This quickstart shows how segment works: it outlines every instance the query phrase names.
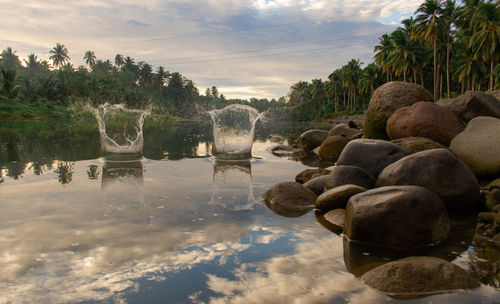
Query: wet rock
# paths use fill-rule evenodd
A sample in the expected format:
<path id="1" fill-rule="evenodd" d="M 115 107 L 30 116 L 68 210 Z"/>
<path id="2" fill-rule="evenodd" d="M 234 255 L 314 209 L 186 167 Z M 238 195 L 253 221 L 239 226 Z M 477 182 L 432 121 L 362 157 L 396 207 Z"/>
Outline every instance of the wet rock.
<path id="1" fill-rule="evenodd" d="M 496 207 L 500 205 L 500 178 L 498 178 L 487 185 L 483 188 L 486 190 L 485 201 L 486 207 L 490 210 L 495 211 L 493 210 L 499 209 L 500 211 L 500 207 Z"/>
<path id="2" fill-rule="evenodd" d="M 351 139 L 353 136 L 357 136 L 363 133 L 359 130 L 360 129 L 350 127 L 349 125 L 345 124 L 339 124 L 334 127 L 328 132 L 328 137 L 335 136 L 343 136 L 347 138 L 347 139 Z"/>
<path id="3" fill-rule="evenodd" d="M 387 122 L 387 133 L 391 139 L 396 139 L 406 137 L 425 137 L 436 141 L 445 146 L 448 146 L 451 140 L 458 134 L 463 131 L 465 126 L 455 114 L 451 111 L 432 102 L 417 102 L 410 106 L 400 108 L 391 116 Z"/>
<path id="4" fill-rule="evenodd" d="M 319 169 L 306 169 L 302 171 L 296 175 L 295 180 L 297 183 L 301 183 L 301 184 L 305 183 L 311 179 L 312 179 L 313 175 L 317 174 L 326 175 L 330 173 L 330 170 L 321 168 L 317 168 Z"/>
<path id="5" fill-rule="evenodd" d="M 270 141 L 274 143 L 281 143 L 285 141 L 285 138 L 282 136 L 280 135 L 275 134 L 271 135 L 271 137 Z"/>
<path id="6" fill-rule="evenodd" d="M 360 186 L 367 189 L 373 188 L 376 181 L 375 177 L 367 171 L 361 168 L 354 166 L 344 166 L 339 166 L 330 167 L 331 171 L 328 175 L 325 185 L 325 191 L 344 185 L 348 184 L 352 184 Z"/>
<path id="7" fill-rule="evenodd" d="M 317 195 L 319 195 L 323 193 L 326 182 L 326 181 L 328 177 L 327 175 L 320 175 L 322 176 L 315 177 L 305 183 L 304 182 L 304 186 L 313 192 Z"/>
<path id="8" fill-rule="evenodd" d="M 284 156 L 288 156 L 292 155 L 296 152 L 300 150 L 300 149 L 289 147 L 291 146 L 283 145 L 276 145 L 271 148 L 272 155 L 273 154 L 280 157 Z"/>
<path id="9" fill-rule="evenodd" d="M 319 148 L 318 154 L 321 159 L 326 159 L 336 161 L 341 153 L 343 149 L 349 141 L 348 137 L 334 135 L 336 136 L 331 136 L 325 139 Z"/>
<path id="10" fill-rule="evenodd" d="M 319 195 L 315 202 L 316 208 L 322 210 L 327 211 L 341 208 L 345 208 L 350 197 L 356 194 L 366 191 L 366 188 L 359 186 L 351 184 L 347 184 L 329 190 Z"/>
<path id="11" fill-rule="evenodd" d="M 297 217 L 306 213 L 312 209 L 317 196 L 311 191 L 299 183 L 293 182 L 283 182 L 275 185 L 268 189 L 263 195 L 263 199 L 267 207 L 269 208 L 277 214 L 288 217 Z"/>
<path id="12" fill-rule="evenodd" d="M 396 248 L 406 249 L 430 245 L 446 237 L 450 228 L 450 224 L 446 208 L 441 199 L 431 191 L 425 188 L 417 186 L 391 186 L 372 189 L 356 195 L 350 198 L 347 205 L 344 232 L 347 237 L 351 240 Z"/>
<path id="13" fill-rule="evenodd" d="M 496 90 L 494 91 L 488 92 L 488 94 L 494 96 L 500 103 L 500 90 Z"/>
<path id="14" fill-rule="evenodd" d="M 404 137 L 390 141 L 399 146 L 411 154 L 431 149 L 444 148 L 448 148 L 429 138 L 421 137 Z"/>
<path id="15" fill-rule="evenodd" d="M 381 140 L 365 139 L 357 139 L 349 142 L 344 148 L 337 161 L 337 165 L 348 165 L 360 167 L 371 173 L 373 176 L 377 177 L 384 168 L 390 164 L 408 155 L 408 152 L 399 146 L 389 142 Z"/>
<path id="16" fill-rule="evenodd" d="M 379 176 L 376 183 L 377 186 L 405 185 L 414 185 L 424 187 L 431 190 L 439 196 L 445 203 L 448 209 L 454 211 L 464 211 L 473 209 L 479 201 L 479 185 L 477 179 L 474 174 L 466 164 L 455 156 L 452 152 L 447 149 L 432 149 L 412 154 L 407 156 L 385 168 Z"/>
<path id="17" fill-rule="evenodd" d="M 461 159 L 470 166 L 476 175 L 482 178 L 496 177 L 500 176 L 500 119 L 492 117 L 481 116 L 471 120 L 463 132 L 456 136 L 452 141 L 449 148 Z"/>
<path id="18" fill-rule="evenodd" d="M 328 131 L 320 130 L 313 129 L 305 132 L 298 137 L 297 142 L 297 147 L 303 149 L 307 151 L 311 151 L 315 148 L 321 145 L 322 142 L 326 139 L 328 135 Z"/>
<path id="19" fill-rule="evenodd" d="M 473 276 L 463 269 L 447 261 L 438 258 L 430 257 L 410 257 L 388 263 L 371 270 L 361 277 L 362 282 L 378 290 L 389 294 L 390 296 L 401 299 L 409 299 L 429 296 L 431 294 L 436 294 L 448 292 L 454 290 L 472 289 L 478 287 L 480 284 Z"/>
<path id="20" fill-rule="evenodd" d="M 343 209 L 335 209 L 323 214 L 322 212 L 316 212 L 316 218 L 319 223 L 324 227 L 329 230 L 337 234 L 338 234 L 342 233 L 344 226 L 345 214 L 345 210 Z"/>
<path id="21" fill-rule="evenodd" d="M 405 106 L 409 106 L 419 101 L 433 101 L 432 95 L 422 86 L 406 82 L 395 81 L 384 84 L 375 90 L 371 98 L 367 112 L 363 130 L 366 138 L 377 139 L 389 139 L 386 132 L 386 123 L 390 116 L 398 109 Z"/>
<path id="22" fill-rule="evenodd" d="M 354 128 L 356 129 L 360 128 L 358 126 L 354 121 L 350 120 L 348 123 L 348 125 L 350 128 Z"/>
<path id="23" fill-rule="evenodd" d="M 491 116 L 500 118 L 500 102 L 492 95 L 484 93 L 472 91 L 467 91 L 466 93 L 455 98 L 438 101 L 437 104 L 450 110 L 456 114 L 461 119 L 465 122 L 468 122 L 474 118 L 480 116 Z"/>

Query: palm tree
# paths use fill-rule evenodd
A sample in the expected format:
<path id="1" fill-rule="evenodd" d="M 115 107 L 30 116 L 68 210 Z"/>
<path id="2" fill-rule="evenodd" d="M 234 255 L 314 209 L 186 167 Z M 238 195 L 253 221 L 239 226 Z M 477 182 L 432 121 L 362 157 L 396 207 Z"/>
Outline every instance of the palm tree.
<path id="1" fill-rule="evenodd" d="M 329 78 L 331 85 L 333 88 L 334 92 L 334 97 L 335 107 L 334 111 L 337 112 L 338 106 L 338 99 L 341 83 L 342 80 L 341 75 L 342 72 L 341 69 L 337 69 L 332 73 L 330 74 L 328 78 Z"/>
<path id="2" fill-rule="evenodd" d="M 374 53 L 375 51 L 374 57 L 375 61 L 383 70 L 386 74 L 387 83 L 390 81 L 390 77 L 391 70 L 390 66 L 388 62 L 388 58 L 393 46 L 391 42 L 392 38 L 390 34 L 383 34 L 379 39 L 379 44 L 374 47 Z"/>
<path id="3" fill-rule="evenodd" d="M 476 59 L 480 58 L 486 62 L 490 61 L 490 76 L 489 89 L 493 91 L 494 83 L 493 72 L 495 61 L 499 58 L 500 50 L 500 13 L 495 4 L 490 2 L 481 4 L 477 12 L 477 28 L 470 41 L 470 46 Z"/>
<path id="4" fill-rule="evenodd" d="M 2 85 L 0 88 L 0 100 L 7 102 L 7 103 L 11 101 L 18 95 L 20 88 L 16 83 L 17 76 L 16 75 L 16 70 L 6 70 L 2 68 L 0 68 L 0 73 L 2 81 Z"/>
<path id="5" fill-rule="evenodd" d="M 119 54 L 118 53 L 115 57 L 115 62 L 116 66 L 121 67 L 125 62 L 125 60 L 123 56 Z"/>
<path id="6" fill-rule="evenodd" d="M 472 36 L 474 25 L 475 25 L 476 15 L 480 5 L 484 3 L 484 0 L 462 0 L 463 6 L 456 9 L 455 21 L 461 28 L 464 32 L 464 34 L 468 36 Z"/>
<path id="7" fill-rule="evenodd" d="M 393 45 L 391 53 L 389 54 L 388 61 L 392 63 L 396 68 L 395 72 L 398 77 L 403 72 L 403 81 L 406 82 L 406 78 L 407 72 L 410 68 L 414 67 L 414 63 L 416 62 L 415 45 L 406 32 L 401 29 L 398 29 L 392 33 L 392 45 Z"/>
<path id="8" fill-rule="evenodd" d="M 95 64 L 96 60 L 96 56 L 94 52 L 89 50 L 89 51 L 86 52 L 83 59 L 84 59 L 86 64 L 90 67 L 92 68 Z"/>
<path id="9" fill-rule="evenodd" d="M 455 20 L 456 11 L 457 9 L 455 0 L 446 0 L 443 10 L 443 18 L 445 19 L 446 31 L 445 36 L 446 34 L 446 66 L 447 88 L 447 96 L 450 97 L 450 62 L 451 40 L 452 36 L 451 35 L 451 27 Z"/>
<path id="10" fill-rule="evenodd" d="M 60 67 L 64 66 L 66 62 L 70 60 L 70 58 L 68 55 L 68 49 L 63 45 L 59 43 L 57 43 L 55 47 L 51 50 L 50 49 L 50 54 L 52 54 L 49 58 L 54 61 L 53 62 L 54 66 L 59 67 Z"/>
<path id="11" fill-rule="evenodd" d="M 8 47 L 0 53 L 0 66 L 7 70 L 15 70 L 21 66 L 18 56 L 16 55 L 16 51 L 13 51 L 12 47 Z"/>
<path id="12" fill-rule="evenodd" d="M 381 69 L 379 66 L 374 63 L 370 64 L 364 68 L 359 78 L 358 82 L 358 86 L 360 93 L 368 93 L 370 96 L 373 92 L 381 83 L 380 79 Z"/>
<path id="13" fill-rule="evenodd" d="M 445 27 L 445 23 L 442 17 L 442 9 L 440 5 L 440 0 L 426 0 L 416 11 L 417 15 L 415 21 L 415 33 L 414 35 L 422 40 L 432 41 L 434 62 L 433 66 L 434 72 L 434 98 L 438 98 L 438 73 L 437 50 L 438 37 Z"/>

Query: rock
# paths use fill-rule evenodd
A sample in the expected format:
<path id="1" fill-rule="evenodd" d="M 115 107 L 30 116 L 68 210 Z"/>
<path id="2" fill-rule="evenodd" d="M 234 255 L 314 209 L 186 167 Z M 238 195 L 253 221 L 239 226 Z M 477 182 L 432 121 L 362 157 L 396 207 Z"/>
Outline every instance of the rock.
<path id="1" fill-rule="evenodd" d="M 335 135 L 336 136 L 331 136 L 325 139 L 319 148 L 318 154 L 321 159 L 326 159 L 335 161 L 337 160 L 343 149 L 349 141 L 347 137 Z"/>
<path id="2" fill-rule="evenodd" d="M 275 185 L 268 189 L 263 195 L 263 199 L 267 207 L 269 208 L 277 214 L 288 217 L 297 217 L 306 213 L 313 208 L 317 195 L 299 183 L 293 182 L 283 182 Z"/>
<path id="3" fill-rule="evenodd" d="M 449 148 L 461 159 L 468 164 L 477 176 L 483 178 L 500 177 L 500 119 L 492 117 L 481 116 L 471 120 L 463 132 L 456 136 L 452 141 Z"/>
<path id="4" fill-rule="evenodd" d="M 301 183 L 301 184 L 305 183 L 311 179 L 313 175 L 317 174 L 326 175 L 330 173 L 330 170 L 321 168 L 317 168 L 319 169 L 306 169 L 302 171 L 296 175 L 295 180 L 297 183 Z"/>
<path id="5" fill-rule="evenodd" d="M 500 103 L 500 90 L 496 90 L 494 91 L 488 92 L 488 94 L 494 96 Z"/>
<path id="6" fill-rule="evenodd" d="M 366 117 L 363 130 L 366 138 L 377 139 L 389 139 L 386 133 L 386 123 L 390 116 L 398 109 L 405 106 L 409 106 L 418 101 L 433 101 L 432 95 L 422 86 L 406 82 L 395 81 L 384 84 L 375 90 L 371 98 L 366 115 Z"/>
<path id="7" fill-rule="evenodd" d="M 388 186 L 374 189 L 355 195 L 349 199 L 346 210 L 344 233 L 350 240 L 397 248 L 406 249 L 430 245 L 446 237 L 450 229 L 450 225 L 446 207 L 440 198 L 430 190 L 417 186 Z"/>
<path id="8" fill-rule="evenodd" d="M 352 128 L 358 129 L 358 125 L 353 121 L 351 119 L 348 123 L 348 125 L 351 129 Z"/>
<path id="9" fill-rule="evenodd" d="M 317 209 L 327 211 L 340 208 L 345 208 L 350 197 L 356 194 L 366 191 L 366 188 L 351 184 L 347 184 L 329 190 L 323 193 L 317 197 L 315 204 Z"/>
<path id="10" fill-rule="evenodd" d="M 300 149 L 289 147 L 291 146 L 281 145 L 276 145 L 271 148 L 272 155 L 273 154 L 280 157 L 283 156 L 288 156 L 292 155 L 296 152 L 300 150 Z"/>
<path id="11" fill-rule="evenodd" d="M 321 130 L 317 130 L 313 129 L 315 130 L 310 130 L 305 132 L 298 137 L 297 142 L 297 147 L 301 148 L 307 151 L 311 151 L 315 148 L 321 145 L 322 142 L 326 139 L 328 135 L 328 131 Z"/>
<path id="12" fill-rule="evenodd" d="M 491 116 L 500 118 L 500 102 L 492 95 L 484 93 L 472 91 L 467 91 L 466 93 L 455 98 L 438 101 L 437 104 L 450 110 L 456 114 L 461 119 L 465 122 L 468 122 L 472 119 L 479 116 Z"/>
<path id="13" fill-rule="evenodd" d="M 406 137 L 424 137 L 432 139 L 443 145 L 448 146 L 451 140 L 458 134 L 463 131 L 465 126 L 453 112 L 432 102 L 417 102 L 410 106 L 400 108 L 391 116 L 387 122 L 386 131 L 391 139 L 396 139 Z"/>
<path id="14" fill-rule="evenodd" d="M 354 166 L 335 166 L 331 167 L 331 171 L 328 175 L 325 185 L 325 191 L 341 186 L 349 184 L 357 185 L 367 189 L 373 188 L 376 181 L 375 177 L 367 171 L 361 168 Z"/>
<path id="15" fill-rule="evenodd" d="M 381 140 L 365 139 L 357 139 L 349 142 L 344 148 L 337 161 L 337 165 L 350 165 L 362 168 L 369 172 L 374 176 L 377 177 L 380 172 L 388 165 L 408 155 L 408 152 L 395 144 Z"/>
<path id="16" fill-rule="evenodd" d="M 343 136 L 347 138 L 347 139 L 351 139 L 353 136 L 357 136 L 363 133 L 359 129 L 353 128 L 346 124 L 339 124 L 334 127 L 328 132 L 328 137 L 335 136 Z"/>
<path id="17" fill-rule="evenodd" d="M 477 287 L 481 284 L 474 277 L 465 270 L 445 260 L 433 257 L 419 256 L 421 257 L 409 257 L 388 263 L 373 269 L 366 273 L 361 278 L 362 282 L 380 291 L 387 293 L 394 298 L 403 299 L 409 299 L 429 296 L 431 294 L 445 293 L 454 290 L 472 289 Z"/>
<path id="18" fill-rule="evenodd" d="M 305 183 L 304 182 L 304 186 L 313 192 L 317 195 L 319 195 L 323 193 L 326 182 L 326 181 L 328 177 L 327 175 L 320 175 L 322 176 L 315 177 Z"/>
<path id="19" fill-rule="evenodd" d="M 345 210 L 343 209 L 336 209 L 328 212 L 324 214 L 320 212 L 316 212 L 316 218 L 319 223 L 324 227 L 329 230 L 337 234 L 338 234 L 342 233 L 344 226 L 345 214 Z"/>
<path id="20" fill-rule="evenodd" d="M 386 167 L 378 177 L 376 184 L 378 186 L 407 185 L 414 185 L 424 187 L 436 193 L 445 203 L 450 211 L 464 211 L 473 209 L 479 201 L 479 185 L 477 179 L 474 174 L 466 164 L 455 156 L 452 152 L 447 149 L 432 149 L 409 155 Z"/>
<path id="21" fill-rule="evenodd" d="M 274 143 L 281 143 L 285 141 L 285 138 L 282 136 L 280 135 L 275 134 L 271 135 L 271 137 L 270 141 Z"/>
<path id="22" fill-rule="evenodd" d="M 390 141 L 399 146 L 411 154 L 431 149 L 444 148 L 448 148 L 431 139 L 423 137 L 404 137 Z"/>

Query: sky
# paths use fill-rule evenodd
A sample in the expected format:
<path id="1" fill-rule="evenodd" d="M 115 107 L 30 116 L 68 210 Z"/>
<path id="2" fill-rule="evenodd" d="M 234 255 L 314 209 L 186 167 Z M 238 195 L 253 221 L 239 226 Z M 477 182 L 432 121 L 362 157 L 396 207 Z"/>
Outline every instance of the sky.
<path id="1" fill-rule="evenodd" d="M 317 78 L 326 79 L 331 72 L 353 59 L 359 59 L 364 66 L 373 61 L 373 48 L 382 34 L 392 32 L 404 18 L 410 17 L 423 1 L 397 0 L 207 0 L 50 0 L 43 1 L 26 0 L 0 0 L 2 22 L 0 24 L 0 48 L 12 47 L 22 59 L 34 52 L 40 59 L 48 59 L 50 49 L 60 42 L 68 48 L 72 65 L 84 65 L 84 53 L 89 50 L 93 51 L 98 59 L 114 61 L 116 53 L 132 57 L 137 62 L 144 61 L 152 65 L 155 70 L 160 66 L 171 72 L 178 72 L 193 81 L 203 95 L 207 87 L 217 86 L 219 92 L 228 98 L 278 98 L 286 95 L 293 84 L 301 80 L 309 81 Z"/>

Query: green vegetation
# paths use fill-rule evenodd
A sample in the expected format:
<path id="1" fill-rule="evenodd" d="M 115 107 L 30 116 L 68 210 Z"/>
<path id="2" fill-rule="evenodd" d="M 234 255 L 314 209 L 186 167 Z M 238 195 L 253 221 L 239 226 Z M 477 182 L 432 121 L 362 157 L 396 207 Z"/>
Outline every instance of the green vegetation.
<path id="1" fill-rule="evenodd" d="M 98 59 L 93 51 L 89 50 L 83 56 L 86 66 L 74 67 L 71 63 L 68 49 L 58 42 L 50 52 L 51 63 L 32 54 L 21 63 L 13 48 L 8 47 L 0 53 L 0 117 L 68 117 L 70 106 L 90 101 L 94 104 L 105 103 L 123 103 L 137 108 L 152 103 L 156 114 L 187 118 L 192 118 L 202 111 L 237 103 L 250 105 L 260 111 L 269 111 L 275 119 L 311 120 L 327 118 L 338 114 L 359 113 L 366 109 L 371 93 L 383 83 L 395 80 L 406 81 L 421 84 L 434 93 L 435 99 L 455 96 L 467 90 L 491 90 L 500 88 L 500 45 L 500 1 L 464 0 L 458 5 L 454 0 L 426 0 L 416 11 L 414 16 L 406 20 L 392 33 L 382 35 L 374 49 L 374 61 L 362 68 L 359 60 L 353 59 L 329 75 L 327 80 L 300 81 L 292 85 L 288 95 L 277 100 L 259 99 L 242 100 L 238 99 L 226 99 L 215 86 L 206 89 L 205 95 L 201 95 L 193 82 L 177 72 L 171 72 L 160 66 L 154 71 L 150 64 L 117 54 L 113 61 Z"/>

